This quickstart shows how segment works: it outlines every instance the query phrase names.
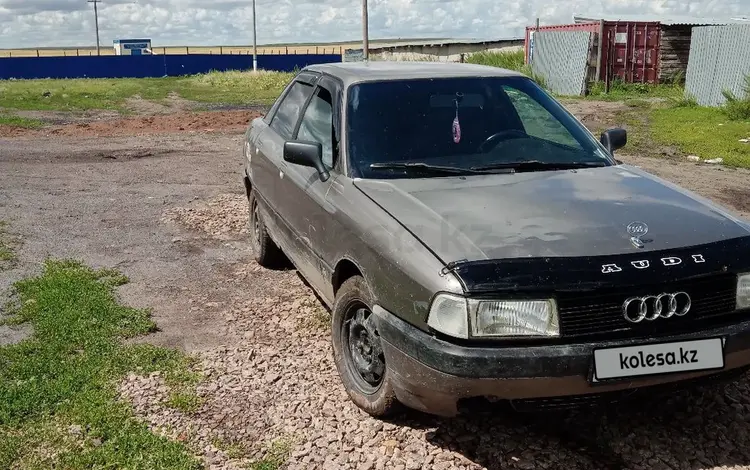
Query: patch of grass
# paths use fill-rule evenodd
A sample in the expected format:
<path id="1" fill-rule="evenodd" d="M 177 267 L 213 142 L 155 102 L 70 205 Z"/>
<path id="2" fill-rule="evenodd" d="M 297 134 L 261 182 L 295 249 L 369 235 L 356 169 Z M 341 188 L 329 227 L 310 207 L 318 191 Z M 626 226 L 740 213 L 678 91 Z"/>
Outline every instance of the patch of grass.
<path id="1" fill-rule="evenodd" d="M 587 98 L 592 99 L 606 101 L 622 101 L 638 99 L 642 100 L 647 99 L 659 98 L 666 99 L 674 99 L 684 96 L 684 89 L 680 84 L 670 83 L 664 84 L 632 83 L 626 83 L 619 80 L 614 80 L 610 87 L 610 91 L 606 93 L 604 82 L 594 82 L 589 88 Z"/>
<path id="2" fill-rule="evenodd" d="M 240 442 L 230 441 L 224 440 L 220 438 L 212 438 L 211 441 L 212 445 L 226 453 L 227 456 L 231 459 L 241 459 L 246 455 L 247 451 Z"/>
<path id="3" fill-rule="evenodd" d="M 76 111 L 94 109 L 122 110 L 126 99 L 139 95 L 143 99 L 156 101 L 166 99 L 170 93 L 175 93 L 183 98 L 200 102 L 234 104 L 267 104 L 277 97 L 294 74 L 268 71 L 251 72 L 229 71 L 181 77 L 114 79 L 50 79 L 28 80 L 0 80 L 0 107 L 11 109 Z"/>
<path id="4" fill-rule="evenodd" d="M 0 468 L 59 468 L 200 469 L 201 465 L 182 444 L 151 433 L 145 424 L 135 419 L 129 406 L 117 399 L 117 381 L 129 371 L 160 371 L 176 383 L 193 377 L 188 368 L 189 360 L 177 352 L 146 345 L 123 346 L 120 340 L 153 331 L 155 327 L 147 311 L 119 305 L 115 298 L 114 288 L 127 280 L 112 270 L 96 271 L 75 261 L 50 261 L 46 262 L 40 276 L 18 282 L 14 285 L 18 300 L 17 316 L 34 324 L 33 335 L 21 343 L 0 348 Z"/>
<path id="5" fill-rule="evenodd" d="M 312 306 L 312 312 L 307 316 L 302 319 L 299 323 L 299 327 L 304 330 L 327 331 L 330 327 L 330 314 L 320 307 L 316 306 Z"/>
<path id="6" fill-rule="evenodd" d="M 272 443 L 270 447 L 266 452 L 265 456 L 260 460 L 253 462 L 248 466 L 249 470 L 278 470 L 287 460 L 291 451 L 292 445 L 291 441 L 288 439 L 278 439 Z"/>
<path id="7" fill-rule="evenodd" d="M 721 108 L 700 107 L 691 97 L 683 96 L 678 98 L 668 99 L 661 102 L 649 101 L 649 107 L 634 100 L 625 101 L 626 107 L 616 110 L 606 121 L 606 127 L 624 127 L 628 132 L 628 144 L 621 152 L 625 154 L 660 157 L 668 156 L 682 158 L 688 155 L 696 155 L 704 159 L 722 158 L 724 163 L 729 166 L 750 168 L 750 143 L 744 143 L 739 140 L 750 138 L 750 121 L 731 121 Z M 605 128 L 600 120 L 595 126 L 590 128 L 591 132 L 598 136 Z"/>
<path id="8" fill-rule="evenodd" d="M 176 84 L 177 78 L 145 78 L 143 79 L 60 79 L 14 80 L 0 81 L 0 107 L 33 110 L 58 110 L 119 109 L 126 99 L 138 94 L 145 99 L 164 99 Z"/>
<path id="9" fill-rule="evenodd" d="M 37 128 L 43 127 L 45 123 L 40 120 L 11 115 L 0 114 L 0 125 L 32 129 Z"/>
<path id="10" fill-rule="evenodd" d="M 467 57 L 466 62 L 474 64 L 484 65 L 497 67 L 521 72 L 526 71 L 530 71 L 530 67 L 525 62 L 525 54 L 522 49 L 517 51 L 501 51 L 497 52 L 483 51 L 477 52 L 472 54 Z"/>
<path id="11" fill-rule="evenodd" d="M 670 106 L 677 108 L 694 108 L 699 106 L 696 98 L 685 93 L 683 96 L 677 97 L 672 97 L 668 99 Z"/>
<path id="12" fill-rule="evenodd" d="M 652 110 L 650 114 L 652 139 L 659 144 L 676 146 L 682 153 L 700 156 L 705 159 L 721 157 L 726 165 L 731 166 L 750 168 L 750 144 L 739 142 L 740 139 L 750 138 L 750 123 L 743 121 L 732 121 L 719 109 L 713 108 L 687 106 L 683 107 L 660 108 Z"/>
<path id="13" fill-rule="evenodd" d="M 726 100 L 726 102 L 722 108 L 723 112 L 732 120 L 746 120 L 750 119 L 750 75 L 744 76 L 743 94 L 740 98 L 736 96 L 728 90 L 724 90 L 722 93 Z"/>
<path id="14" fill-rule="evenodd" d="M 650 131 L 648 115 L 644 116 L 642 111 L 637 109 L 620 114 L 621 125 L 627 130 L 628 134 L 627 152 L 643 155 L 648 155 L 653 154 L 655 149 L 651 144 L 651 131 Z"/>
<path id="15" fill-rule="evenodd" d="M 634 108 L 647 109 L 651 107 L 652 106 L 652 102 L 642 99 L 629 99 L 624 101 L 624 104 L 629 107 Z"/>
<path id="16" fill-rule="evenodd" d="M 166 405 L 170 407 L 188 414 L 196 412 L 199 409 L 203 402 L 195 393 L 183 391 L 173 391 L 170 395 Z"/>
<path id="17" fill-rule="evenodd" d="M 198 410 L 203 403 L 203 399 L 196 394 L 195 387 L 204 378 L 201 374 L 195 371 L 196 359 L 171 349 L 159 348 L 145 344 L 138 344 L 126 348 L 123 353 L 122 367 L 118 370 L 123 374 L 136 369 L 141 375 L 157 372 L 163 377 L 165 384 L 171 389 L 166 405 L 187 414 L 193 413 Z"/>
<path id="18" fill-rule="evenodd" d="M 500 51 L 496 52 L 482 51 L 469 55 L 466 60 L 467 63 L 497 67 L 519 72 L 532 78 L 539 84 L 544 87 L 545 83 L 544 78 L 534 74 L 531 66 L 525 63 L 525 53 L 522 49 L 517 51 Z"/>
<path id="19" fill-rule="evenodd" d="M 183 98 L 200 102 L 236 104 L 270 104 L 280 95 L 284 88 L 294 77 L 294 73 L 288 73 L 265 71 L 230 71 L 228 72 L 212 72 L 183 78 L 179 80 L 174 90 Z"/>

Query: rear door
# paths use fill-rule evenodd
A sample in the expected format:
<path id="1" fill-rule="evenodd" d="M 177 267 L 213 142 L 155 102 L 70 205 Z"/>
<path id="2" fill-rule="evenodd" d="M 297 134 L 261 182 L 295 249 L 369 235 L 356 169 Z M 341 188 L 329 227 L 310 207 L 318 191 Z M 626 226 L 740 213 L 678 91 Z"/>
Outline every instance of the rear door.
<path id="1" fill-rule="evenodd" d="M 290 200 L 281 192 L 287 164 L 283 159 L 283 148 L 285 141 L 291 140 L 296 128 L 303 109 L 314 90 L 314 86 L 319 74 L 304 72 L 297 76 L 287 89 L 283 97 L 277 104 L 276 109 L 269 113 L 269 125 L 257 138 L 255 142 L 256 148 L 255 156 L 251 163 L 253 179 L 253 184 L 260 196 L 260 201 L 267 224 L 277 242 L 284 244 L 284 240 L 277 239 L 282 237 L 288 241 L 291 234 L 288 223 L 282 215 L 289 212 L 282 206 Z"/>

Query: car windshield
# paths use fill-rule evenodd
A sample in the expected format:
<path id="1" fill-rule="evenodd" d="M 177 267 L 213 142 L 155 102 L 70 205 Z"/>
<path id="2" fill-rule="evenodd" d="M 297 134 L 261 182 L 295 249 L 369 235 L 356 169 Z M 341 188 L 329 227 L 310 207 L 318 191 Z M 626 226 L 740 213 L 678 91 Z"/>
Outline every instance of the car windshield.
<path id="1" fill-rule="evenodd" d="M 517 171 L 539 171 L 613 165 L 612 160 L 604 148 L 588 131 L 531 79 L 517 77 L 466 77 L 439 79 L 395 80 L 354 84 L 349 89 L 346 130 L 348 143 L 347 150 L 356 176 L 366 178 L 401 178 Z"/>

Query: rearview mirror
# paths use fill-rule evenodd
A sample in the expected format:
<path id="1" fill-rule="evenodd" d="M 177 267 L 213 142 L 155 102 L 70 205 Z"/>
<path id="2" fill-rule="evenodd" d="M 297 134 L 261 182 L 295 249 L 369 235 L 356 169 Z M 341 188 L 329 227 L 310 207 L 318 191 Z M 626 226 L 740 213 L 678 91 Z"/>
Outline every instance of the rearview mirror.
<path id="1" fill-rule="evenodd" d="M 299 141 L 288 141 L 284 143 L 283 154 L 283 159 L 290 163 L 314 168 L 318 171 L 321 181 L 324 182 L 328 180 L 330 175 L 322 161 L 322 146 L 319 142 Z"/>
<path id="2" fill-rule="evenodd" d="M 614 128 L 605 131 L 601 134 L 600 141 L 608 150 L 612 154 L 614 154 L 614 151 L 619 149 L 623 147 L 627 144 L 627 130 L 619 128 Z"/>

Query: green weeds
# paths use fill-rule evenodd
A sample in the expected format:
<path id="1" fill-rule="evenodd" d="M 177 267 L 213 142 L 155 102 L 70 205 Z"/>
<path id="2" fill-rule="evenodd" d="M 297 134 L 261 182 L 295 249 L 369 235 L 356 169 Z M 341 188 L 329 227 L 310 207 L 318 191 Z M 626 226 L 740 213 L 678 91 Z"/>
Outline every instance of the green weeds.
<path id="1" fill-rule="evenodd" d="M 181 77 L 114 79 L 50 79 L 28 80 L 0 80 L 0 108 L 32 110 L 52 110 L 75 111 L 94 109 L 105 109 L 122 111 L 126 100 L 137 95 L 146 100 L 162 101 L 174 93 L 183 98 L 204 103 L 215 103 L 244 105 L 267 104 L 277 97 L 292 77 L 292 73 L 261 71 L 232 71 L 228 72 L 212 72 L 205 74 Z M 26 124 L 31 125 L 32 121 L 27 119 Z"/>
<path id="2" fill-rule="evenodd" d="M 198 380 L 190 369 L 191 361 L 179 352 L 146 345 L 124 346 L 120 340 L 152 332 L 155 328 L 148 311 L 120 305 L 115 299 L 114 288 L 126 282 L 127 278 L 111 270 L 94 270 L 74 261 L 47 261 L 41 275 L 15 283 L 18 305 L 14 312 L 18 320 L 32 322 L 34 333 L 30 338 L 18 344 L 0 348 L 0 468 L 62 468 L 197 469 L 202 467 L 182 444 L 151 433 L 145 424 L 135 419 L 129 406 L 118 399 L 117 382 L 130 371 L 145 373 L 160 371 L 168 384 L 185 386 Z"/>

